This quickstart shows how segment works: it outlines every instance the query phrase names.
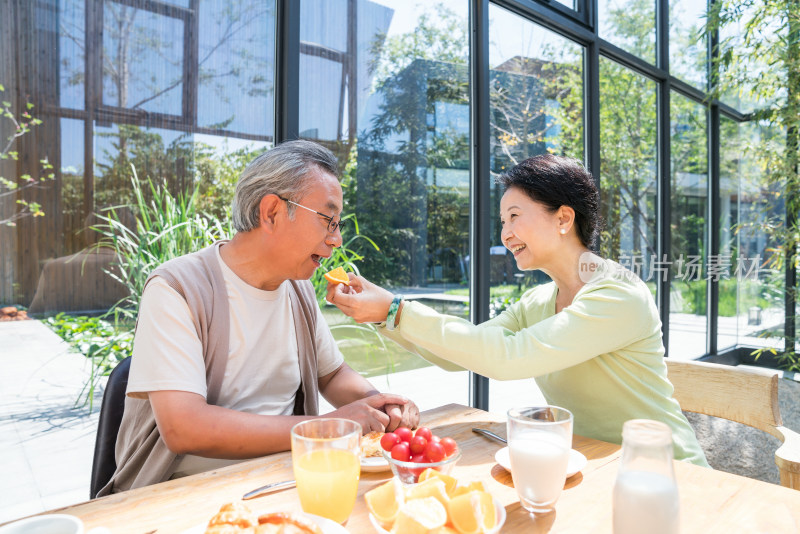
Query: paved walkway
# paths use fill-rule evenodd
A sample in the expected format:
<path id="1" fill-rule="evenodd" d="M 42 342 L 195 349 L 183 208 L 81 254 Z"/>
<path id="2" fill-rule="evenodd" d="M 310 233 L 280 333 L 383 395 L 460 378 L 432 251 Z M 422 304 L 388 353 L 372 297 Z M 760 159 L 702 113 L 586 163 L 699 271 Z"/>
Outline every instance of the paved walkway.
<path id="1" fill-rule="evenodd" d="M 0 324 L 0 472 L 0 523 L 51 509 L 88 500 L 91 467 L 100 401 L 97 397 L 93 410 L 73 406 L 90 371 L 87 361 L 82 355 L 68 353 L 66 344 L 43 324 L 33 320 Z M 468 376 L 467 372 L 449 373 L 433 367 L 371 378 L 371 382 L 381 390 L 402 393 L 413 392 L 412 397 L 422 411 L 449 403 L 468 404 Z M 502 414 L 518 402 L 535 403 L 544 402 L 533 379 L 508 382 L 491 390 L 492 410 Z M 322 401 L 321 413 L 331 407 Z"/>
<path id="2" fill-rule="evenodd" d="M 95 403 L 95 411 L 73 406 L 90 371 L 86 359 L 80 355 L 68 353 L 66 344 L 39 321 L 0 322 L 0 446 L 0 522 L 79 502 L 87 499 L 99 403 Z"/>

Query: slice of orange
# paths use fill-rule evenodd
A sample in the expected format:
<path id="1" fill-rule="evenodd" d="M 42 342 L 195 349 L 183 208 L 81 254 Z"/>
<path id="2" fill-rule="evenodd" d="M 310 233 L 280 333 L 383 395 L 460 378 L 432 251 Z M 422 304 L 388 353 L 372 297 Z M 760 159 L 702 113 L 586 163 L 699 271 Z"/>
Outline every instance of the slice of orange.
<path id="1" fill-rule="evenodd" d="M 451 497 L 457 485 L 457 479 L 449 475 L 444 474 L 432 468 L 427 468 L 419 475 L 419 482 L 423 482 L 431 478 L 438 478 L 444 481 L 447 495 Z"/>
<path id="2" fill-rule="evenodd" d="M 450 499 L 446 491 L 446 486 L 445 481 L 437 477 L 432 477 L 411 486 L 406 489 L 405 497 L 407 501 L 429 497 L 434 497 L 446 507 Z"/>
<path id="3" fill-rule="evenodd" d="M 445 526 L 447 519 L 447 513 L 444 505 L 434 497 L 425 497 L 406 501 L 399 511 L 391 532 L 394 534 L 427 534 L 431 531 Z"/>
<path id="4" fill-rule="evenodd" d="M 471 491 L 480 491 L 485 492 L 486 490 L 483 484 L 480 480 L 470 481 L 467 485 L 462 486 L 462 485 L 457 486 L 450 494 L 451 498 L 454 497 L 465 494 Z"/>
<path id="5" fill-rule="evenodd" d="M 364 495 L 368 509 L 377 520 L 386 528 L 390 528 L 394 522 L 400 508 L 404 503 L 404 491 L 401 482 L 395 477 L 386 483 L 379 486 L 369 491 Z"/>
<path id="6" fill-rule="evenodd" d="M 341 284 L 349 285 L 349 278 L 345 270 L 341 267 L 336 267 L 323 275 L 328 281 L 334 284 L 343 283 Z"/>
<path id="7" fill-rule="evenodd" d="M 448 505 L 449 519 L 457 531 L 462 534 L 476 534 L 492 529 L 496 522 L 496 513 L 492 497 L 489 493 L 481 491 L 471 491 L 453 498 Z"/>

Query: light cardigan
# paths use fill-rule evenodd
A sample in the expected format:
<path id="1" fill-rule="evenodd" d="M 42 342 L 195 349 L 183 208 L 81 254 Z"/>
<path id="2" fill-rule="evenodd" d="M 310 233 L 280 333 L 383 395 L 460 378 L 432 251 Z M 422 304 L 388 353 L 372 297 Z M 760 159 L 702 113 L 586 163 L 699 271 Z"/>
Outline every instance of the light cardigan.
<path id="1" fill-rule="evenodd" d="M 145 282 L 145 286 L 156 276 L 160 276 L 186 300 L 192 315 L 198 337 L 202 343 L 208 389 L 207 404 L 216 404 L 229 355 L 229 307 L 226 287 L 215 249 L 228 241 L 221 241 L 200 251 L 171 260 L 154 270 Z M 168 449 L 158 430 L 152 408 L 146 394 L 126 395 L 123 415 L 116 443 L 116 470 L 110 481 L 98 492 L 97 497 L 165 481 L 173 472 L 180 458 Z M 295 400 L 294 415 L 318 415 L 318 389 L 316 336 L 317 302 L 311 282 L 290 280 L 289 293 L 297 340 L 301 381 Z M 269 348 L 265 347 L 263 353 L 251 355 L 257 358 L 269 357 Z"/>
<path id="2" fill-rule="evenodd" d="M 663 421 L 672 429 L 675 458 L 704 466 L 709 466 L 692 428 L 672 395 L 673 387 L 667 377 L 659 315 L 648 287 L 637 277 L 614 262 L 602 259 L 604 270 L 581 288 L 570 305 L 555 314 L 557 288 L 553 282 L 528 290 L 520 300 L 496 317 L 480 325 L 474 325 L 467 320 L 441 314 L 417 302 L 405 301 L 398 327 L 393 331 L 380 327 L 381 333 L 438 366 L 451 371 L 466 369 L 497 380 L 510 380 L 534 377 L 548 403 L 566 408 L 574 414 L 574 433 L 613 443 L 621 443 L 622 424 L 627 420 L 641 418 Z M 520 398 L 518 403 L 524 406 L 526 399 Z"/>

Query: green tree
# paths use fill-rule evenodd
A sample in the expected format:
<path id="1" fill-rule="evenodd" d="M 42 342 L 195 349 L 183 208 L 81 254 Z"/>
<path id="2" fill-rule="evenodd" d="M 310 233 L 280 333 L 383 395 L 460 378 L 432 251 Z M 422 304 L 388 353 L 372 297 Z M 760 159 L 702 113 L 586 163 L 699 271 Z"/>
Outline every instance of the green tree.
<path id="1" fill-rule="evenodd" d="M 41 172 L 38 178 L 27 174 L 12 178 L 6 178 L 0 174 L 0 199 L 11 196 L 16 196 L 17 209 L 7 216 L 0 217 L 0 225 L 15 226 L 17 220 L 28 216 L 37 217 L 45 215 L 40 204 L 33 201 L 29 201 L 24 198 L 24 191 L 34 188 L 46 186 L 55 176 L 52 166 L 46 158 L 40 160 Z M 41 125 L 42 121 L 32 116 L 33 104 L 27 103 L 23 112 L 17 116 L 12 110 L 11 102 L 3 99 L 0 105 L 0 114 L 3 120 L 10 122 L 12 134 L 7 138 L 5 144 L 0 144 L 0 160 L 17 162 L 20 156 L 13 148 L 17 139 L 30 132 L 31 128 Z M 5 87 L 0 83 L 0 92 L 5 92 Z"/>
<path id="2" fill-rule="evenodd" d="M 450 170 L 469 172 L 468 132 L 444 124 L 452 113 L 468 109 L 467 50 L 466 28 L 460 16 L 438 4 L 431 13 L 420 14 L 415 31 L 393 36 L 379 35 L 374 39 L 372 50 L 374 59 L 369 68 L 375 76 L 373 90 L 380 102 L 380 111 L 374 118 L 369 130 L 360 133 L 356 185 L 345 192 L 346 203 L 358 213 L 363 233 L 370 236 L 383 250 L 383 255 L 365 254 L 363 273 L 381 283 L 408 285 L 426 285 L 432 266 L 449 264 L 445 277 L 452 281 L 461 281 L 462 275 L 458 267 L 459 259 L 466 255 L 468 208 L 468 188 L 443 184 L 440 174 Z"/>
<path id="3" fill-rule="evenodd" d="M 365 177 L 355 200 L 365 233 L 375 238 L 384 250 L 383 258 L 366 258 L 365 273 L 388 283 L 417 284 L 425 282 L 427 268 L 439 261 L 448 282 L 464 277 L 463 260 L 468 253 L 468 188 L 465 179 L 462 186 L 443 186 L 440 177 L 451 171 L 469 172 L 468 128 L 449 128 L 441 123 L 460 108 L 467 117 L 469 104 L 467 24 L 463 17 L 439 3 L 428 13 L 420 14 L 414 31 L 389 37 L 382 35 L 374 40 L 372 70 L 376 75 L 372 89 L 381 97 L 380 112 L 361 138 L 358 174 Z M 582 89 L 580 52 L 568 58 L 551 46 L 535 53 L 546 60 L 518 57 L 490 70 L 490 134 L 493 140 L 492 176 L 532 155 L 551 151 L 580 158 L 583 152 Z"/>
<path id="4" fill-rule="evenodd" d="M 785 225 L 767 221 L 763 228 L 774 242 L 782 244 L 774 249 L 770 264 L 776 269 L 789 269 L 797 273 L 800 238 L 800 128 L 800 0 L 723 0 L 714 3 L 709 11 L 708 31 L 720 31 L 721 38 L 714 63 L 714 95 L 723 99 L 736 98 L 742 104 L 752 108 L 751 119 L 769 131 L 754 146 L 750 154 L 763 170 L 766 188 L 779 192 L 786 211 Z M 786 287 L 785 310 L 786 315 L 785 350 L 781 357 L 786 369 L 800 370 L 800 357 L 795 350 L 797 287 Z"/>

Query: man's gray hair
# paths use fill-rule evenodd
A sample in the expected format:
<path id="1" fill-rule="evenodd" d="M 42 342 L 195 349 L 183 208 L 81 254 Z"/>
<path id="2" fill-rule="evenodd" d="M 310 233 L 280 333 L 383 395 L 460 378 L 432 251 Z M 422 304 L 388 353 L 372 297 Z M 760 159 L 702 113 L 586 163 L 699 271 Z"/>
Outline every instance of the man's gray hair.
<path id="1" fill-rule="evenodd" d="M 236 231 L 245 232 L 260 227 L 260 202 L 267 194 L 276 194 L 286 199 L 294 200 L 301 197 L 313 187 L 314 183 L 305 179 L 308 173 L 315 167 L 334 176 L 339 179 L 337 159 L 330 150 L 314 142 L 302 140 L 295 140 L 282 143 L 255 158 L 242 172 L 236 186 L 232 206 L 233 225 Z M 290 215 L 294 213 L 294 205 L 288 205 Z"/>

